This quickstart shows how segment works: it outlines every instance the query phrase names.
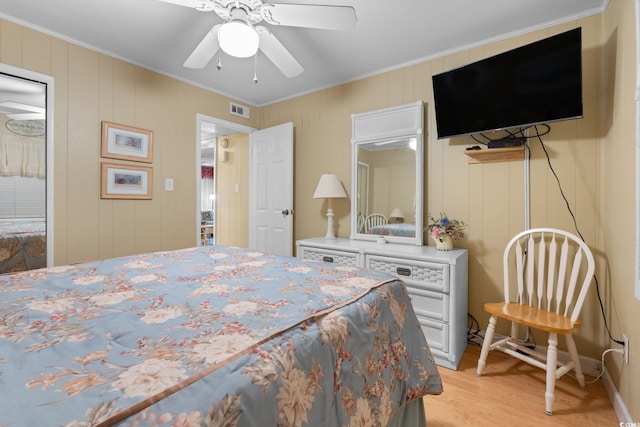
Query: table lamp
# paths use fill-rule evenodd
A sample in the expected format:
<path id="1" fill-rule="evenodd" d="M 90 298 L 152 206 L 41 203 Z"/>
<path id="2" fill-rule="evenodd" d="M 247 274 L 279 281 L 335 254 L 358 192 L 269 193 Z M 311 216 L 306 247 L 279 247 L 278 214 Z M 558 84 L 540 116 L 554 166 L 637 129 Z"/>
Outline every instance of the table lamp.
<path id="1" fill-rule="evenodd" d="M 404 216 L 401 210 L 397 207 L 395 207 L 391 212 L 389 216 L 389 222 L 392 223 L 403 223 L 404 221 Z"/>
<path id="2" fill-rule="evenodd" d="M 319 181 L 313 197 L 315 199 L 323 198 L 327 200 L 328 209 L 327 207 L 327 231 L 325 239 L 335 239 L 333 223 L 333 219 L 334 215 L 331 203 L 332 198 L 346 198 L 347 195 L 338 177 L 334 174 L 322 174 Z"/>

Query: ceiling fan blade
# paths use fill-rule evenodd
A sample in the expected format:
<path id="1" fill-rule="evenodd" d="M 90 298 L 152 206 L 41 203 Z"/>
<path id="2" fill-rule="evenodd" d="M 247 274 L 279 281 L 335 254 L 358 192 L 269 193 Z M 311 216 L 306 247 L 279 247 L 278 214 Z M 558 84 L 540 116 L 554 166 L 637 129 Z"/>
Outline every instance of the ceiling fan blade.
<path id="1" fill-rule="evenodd" d="M 357 20 L 355 8 L 348 6 L 311 5 L 293 4 L 281 4 L 265 3 L 262 7 L 262 11 L 265 21 L 271 24 L 288 26 L 335 30 L 354 30 Z"/>
<path id="2" fill-rule="evenodd" d="M 213 1 L 209 0 L 159 0 L 159 1 L 172 4 L 183 6 L 205 11 L 213 10 Z"/>
<path id="3" fill-rule="evenodd" d="M 183 64 L 185 67 L 192 68 L 204 68 L 210 61 L 219 49 L 218 33 L 221 23 L 213 27 L 206 35 Z"/>
<path id="4" fill-rule="evenodd" d="M 304 70 L 303 68 L 293 56 L 271 32 L 267 28 L 260 26 L 255 28 L 259 35 L 259 48 L 267 57 L 285 76 L 290 78 L 301 74 Z"/>

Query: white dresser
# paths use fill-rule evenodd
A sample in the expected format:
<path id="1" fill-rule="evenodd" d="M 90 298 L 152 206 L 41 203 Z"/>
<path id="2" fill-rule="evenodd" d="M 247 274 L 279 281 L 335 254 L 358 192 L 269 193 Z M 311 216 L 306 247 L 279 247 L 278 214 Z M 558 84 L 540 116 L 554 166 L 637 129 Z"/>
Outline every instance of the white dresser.
<path id="1" fill-rule="evenodd" d="M 412 299 L 413 306 L 436 362 L 442 366 L 453 369 L 457 368 L 467 344 L 467 279 L 468 259 L 466 250 L 458 249 L 451 251 L 437 251 L 435 247 L 373 242 L 338 238 L 334 240 L 327 240 L 323 238 L 311 238 L 297 241 L 297 256 L 304 259 L 336 263 L 336 264 L 368 268 L 387 272 L 403 280 Z"/>

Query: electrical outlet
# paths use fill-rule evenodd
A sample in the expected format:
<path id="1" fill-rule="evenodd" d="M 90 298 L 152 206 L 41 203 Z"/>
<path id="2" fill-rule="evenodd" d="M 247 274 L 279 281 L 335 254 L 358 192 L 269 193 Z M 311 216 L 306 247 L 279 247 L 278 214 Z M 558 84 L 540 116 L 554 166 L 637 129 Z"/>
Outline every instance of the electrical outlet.
<path id="1" fill-rule="evenodd" d="M 628 364 L 629 362 L 629 338 L 625 335 L 623 335 L 624 348 L 623 349 L 623 355 L 625 364 Z"/>

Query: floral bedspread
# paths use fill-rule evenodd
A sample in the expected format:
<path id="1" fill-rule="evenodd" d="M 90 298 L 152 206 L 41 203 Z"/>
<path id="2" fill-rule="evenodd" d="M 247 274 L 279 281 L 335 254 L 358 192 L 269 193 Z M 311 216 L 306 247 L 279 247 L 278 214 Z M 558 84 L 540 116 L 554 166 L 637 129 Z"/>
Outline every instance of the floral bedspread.
<path id="1" fill-rule="evenodd" d="M 417 321 L 403 283 L 383 273 L 271 255 L 227 247 L 204 247 L 118 258 L 98 262 L 36 270 L 0 276 L 0 406 L 0 426 L 84 426 L 384 426 L 407 403 L 426 394 L 439 394 L 442 390 L 439 374 Z"/>
<path id="2" fill-rule="evenodd" d="M 45 225 L 44 219 L 40 220 L 0 219 L 0 274 L 4 273 L 22 271 L 30 269 L 41 268 L 46 267 L 46 248 Z"/>
<path id="3" fill-rule="evenodd" d="M 384 224 L 372 227 L 369 230 L 369 234 L 384 235 L 403 237 L 415 237 L 416 233 L 416 229 L 415 224 L 409 223 L 391 223 L 387 224 Z"/>

